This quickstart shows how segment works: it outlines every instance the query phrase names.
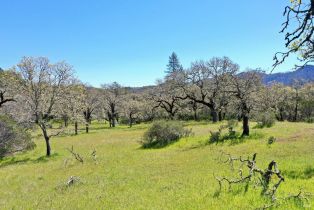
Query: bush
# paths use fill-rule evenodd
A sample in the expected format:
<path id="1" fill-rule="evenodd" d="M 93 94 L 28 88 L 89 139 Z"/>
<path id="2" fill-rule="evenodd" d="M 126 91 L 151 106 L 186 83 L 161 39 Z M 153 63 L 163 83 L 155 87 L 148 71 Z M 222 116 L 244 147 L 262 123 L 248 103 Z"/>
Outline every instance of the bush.
<path id="1" fill-rule="evenodd" d="M 31 140 L 31 137 L 29 133 L 21 126 L 16 123 L 15 121 L 10 118 L 6 116 L 1 116 L 0 114 L 0 158 L 12 153 L 25 150 L 32 149 L 36 146 L 35 145 Z"/>
<path id="2" fill-rule="evenodd" d="M 258 128 L 271 127 L 275 124 L 275 117 L 273 113 L 267 112 L 265 113 L 260 114 L 257 118 L 257 122 L 258 122 L 256 127 Z"/>
<path id="3" fill-rule="evenodd" d="M 307 117 L 305 121 L 308 123 L 314 123 L 314 117 L 309 117 L 308 119 Z"/>
<path id="4" fill-rule="evenodd" d="M 224 125 L 220 126 L 218 131 L 214 132 L 210 131 L 211 137 L 210 135 L 209 142 L 210 143 L 217 143 L 220 141 L 222 142 L 226 140 L 234 140 L 239 138 L 239 137 L 238 133 L 234 130 L 233 129 L 237 126 L 238 122 L 234 120 L 230 120 L 227 125 Z M 226 133 L 223 135 L 222 136 L 224 129 L 228 129 L 228 133 Z"/>
<path id="5" fill-rule="evenodd" d="M 210 131 L 211 136 L 210 137 L 209 142 L 212 143 L 218 143 L 221 139 L 221 135 L 224 128 L 225 128 L 227 127 L 223 125 L 221 126 L 220 126 L 218 131 L 214 132 Z"/>
<path id="6" fill-rule="evenodd" d="M 269 145 L 270 145 L 274 143 L 275 143 L 276 139 L 274 136 L 270 136 L 272 137 L 269 137 L 267 142 L 268 144 Z"/>
<path id="7" fill-rule="evenodd" d="M 220 129 L 219 131 L 214 132 L 210 131 L 211 136 L 210 137 L 209 141 L 211 142 L 209 143 L 218 143 L 220 139 L 221 133 Z"/>
<path id="8" fill-rule="evenodd" d="M 184 129 L 184 125 L 180 122 L 174 121 L 165 121 L 161 120 L 163 121 L 155 121 L 152 125 L 144 134 L 143 141 L 141 142 L 143 147 L 145 148 L 158 147 L 163 147 L 178 140 L 183 137 L 189 136 L 191 134 L 191 130 Z"/>

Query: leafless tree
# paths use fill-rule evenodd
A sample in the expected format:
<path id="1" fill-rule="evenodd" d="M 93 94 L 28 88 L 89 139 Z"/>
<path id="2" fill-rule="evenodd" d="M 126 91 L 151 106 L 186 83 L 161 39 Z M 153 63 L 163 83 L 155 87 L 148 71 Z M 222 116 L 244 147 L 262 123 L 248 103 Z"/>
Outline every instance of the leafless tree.
<path id="1" fill-rule="evenodd" d="M 57 104 L 56 105 L 57 110 L 56 114 L 59 116 L 61 112 L 61 116 L 67 116 L 70 121 L 74 122 L 74 129 L 76 136 L 78 133 L 78 124 L 85 121 L 83 116 L 84 104 L 86 95 L 84 93 L 84 85 L 79 81 L 75 79 L 72 79 L 66 87 L 64 87 L 64 97 L 60 98 Z"/>
<path id="2" fill-rule="evenodd" d="M 72 67 L 68 64 L 64 62 L 60 62 L 55 64 L 51 64 L 47 58 L 41 57 L 33 58 L 35 57 L 24 57 L 18 65 L 19 70 L 21 74 L 22 78 L 20 86 L 22 87 L 22 93 L 25 97 L 25 104 L 31 111 L 31 115 L 34 121 L 40 128 L 44 137 L 46 145 L 46 155 L 50 156 L 51 153 L 50 140 L 51 137 L 58 134 L 48 134 L 48 128 L 50 127 L 49 122 L 54 114 L 56 113 L 56 105 L 61 101 L 60 98 L 64 97 L 63 92 L 64 94 L 65 87 L 73 76 L 73 71 Z"/>
<path id="3" fill-rule="evenodd" d="M 170 80 L 165 80 L 167 81 L 159 81 L 159 84 L 151 91 L 151 95 L 152 99 L 155 103 L 154 109 L 159 108 L 163 109 L 168 115 L 170 119 L 174 119 L 175 115 L 179 111 L 180 107 L 181 98 L 183 97 L 180 89 L 177 88 L 174 83 Z"/>
<path id="4" fill-rule="evenodd" d="M 235 103 L 237 107 L 238 110 L 240 110 L 240 115 L 243 121 L 243 129 L 242 136 L 249 136 L 249 120 L 251 111 L 255 108 L 256 108 L 257 104 L 258 93 L 260 89 L 261 85 L 261 81 L 260 74 L 258 71 L 254 70 L 249 70 L 249 71 L 236 75 L 232 75 L 232 82 L 230 88 L 231 88 L 229 92 L 232 93 L 236 100 Z"/>
<path id="5" fill-rule="evenodd" d="M 90 87 L 85 87 L 85 96 L 84 109 L 83 114 L 88 127 L 88 124 L 91 124 L 93 113 L 100 107 L 101 99 L 100 92 L 96 88 Z M 88 130 L 87 128 L 86 130 Z"/>
<path id="6" fill-rule="evenodd" d="M 143 102 L 141 98 L 140 99 L 140 95 L 132 93 L 129 93 L 123 97 L 122 108 L 124 117 L 128 119 L 129 123 L 129 127 L 132 127 L 135 120 L 139 119 L 141 116 L 141 111 L 143 106 Z"/>
<path id="7" fill-rule="evenodd" d="M 107 120 L 109 121 L 110 127 L 115 127 L 117 119 L 118 119 L 118 107 L 121 102 L 122 98 L 122 94 L 123 96 L 125 94 L 125 90 L 121 85 L 116 82 L 115 82 L 111 84 L 106 84 L 102 85 L 102 86 L 104 93 L 103 102 L 103 106 L 107 116 Z"/>
<path id="8" fill-rule="evenodd" d="M 190 69 L 185 72 L 185 77 L 184 82 L 180 82 L 185 94 L 185 99 L 189 99 L 208 107 L 211 111 L 211 115 L 213 122 L 217 122 L 218 120 L 219 102 L 218 104 L 219 95 L 224 91 L 224 87 L 228 85 L 228 81 L 229 76 L 234 74 L 238 69 L 238 65 L 234 63 L 227 57 L 221 58 L 213 58 L 207 62 L 203 61 L 197 61 L 192 64 Z"/>

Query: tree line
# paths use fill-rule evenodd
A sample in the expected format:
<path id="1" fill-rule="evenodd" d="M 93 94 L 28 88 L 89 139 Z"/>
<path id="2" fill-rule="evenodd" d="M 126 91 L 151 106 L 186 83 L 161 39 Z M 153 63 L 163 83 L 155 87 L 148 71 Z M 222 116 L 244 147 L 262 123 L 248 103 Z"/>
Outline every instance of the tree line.
<path id="1" fill-rule="evenodd" d="M 113 129 L 119 123 L 128 124 L 131 128 L 134 123 L 147 122 L 157 119 L 184 120 L 210 120 L 214 123 L 222 120 L 235 119 L 242 121 L 242 136 L 248 136 L 250 132 L 249 123 L 251 119 L 258 120 L 260 116 L 266 114 L 280 121 L 313 121 L 314 116 L 314 83 L 305 84 L 297 80 L 293 86 L 285 86 L 281 84 L 262 85 L 261 69 L 250 69 L 240 72 L 240 66 L 227 57 L 215 57 L 208 60 L 199 60 L 191 63 L 190 67 L 184 68 L 181 64 L 176 53 L 171 54 L 164 78 L 159 80 L 155 86 L 136 89 L 122 86 L 116 82 L 109 84 L 104 84 L 98 89 L 82 83 L 76 78 L 73 67 L 65 62 L 51 63 L 48 58 L 40 57 L 25 57 L 13 68 L 0 71 L 0 112 L 27 127 L 37 126 L 41 131 L 46 144 L 46 153 L 48 157 L 51 153 L 50 138 L 59 134 L 63 129 L 51 129 L 53 122 L 62 121 L 62 127 L 66 127 L 70 124 L 74 124 L 74 133 L 78 135 L 78 127 L 84 123 L 87 134 L 92 120 L 105 120 Z"/>

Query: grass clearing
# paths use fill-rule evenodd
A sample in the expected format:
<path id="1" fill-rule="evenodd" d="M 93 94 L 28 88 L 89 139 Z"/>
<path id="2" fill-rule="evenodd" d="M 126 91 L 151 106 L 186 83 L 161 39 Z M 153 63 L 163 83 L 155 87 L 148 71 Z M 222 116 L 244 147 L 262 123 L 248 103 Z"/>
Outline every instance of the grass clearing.
<path id="1" fill-rule="evenodd" d="M 184 138 L 177 142 L 161 149 L 142 149 L 139 143 L 149 124 L 143 124 L 137 125 L 132 128 L 121 126 L 114 129 L 105 128 L 103 124 L 95 123 L 91 126 L 89 134 L 84 134 L 84 129 L 79 136 L 65 136 L 53 138 L 51 142 L 53 154 L 49 159 L 45 157 L 45 146 L 42 138 L 36 137 L 35 141 L 38 146 L 35 150 L 0 160 L 0 177 L 2 181 L 0 187 L 0 209 L 7 209 L 173 209 L 253 209 L 263 206 L 266 201 L 260 194 L 260 190 L 252 187 L 245 193 L 243 186 L 233 186 L 231 193 L 226 190 L 217 195 L 218 184 L 212 175 L 230 175 L 229 165 L 222 165 L 218 160 L 222 151 L 236 155 L 251 155 L 257 152 L 257 165 L 261 168 L 266 168 L 268 163 L 272 160 L 276 160 L 283 175 L 286 179 L 279 189 L 279 196 L 298 192 L 301 188 L 304 191 L 314 193 L 314 124 L 279 122 L 270 128 L 256 129 L 251 129 L 252 137 L 236 144 L 227 142 L 217 144 L 208 144 L 209 130 L 216 131 L 222 123 L 213 124 L 205 122 L 189 122 L 184 124 L 194 132 L 193 136 Z M 301 209 L 306 207 L 311 208 L 306 204 L 290 201 L 277 209 Z M 75 150 L 85 159 L 83 164 L 75 160 L 67 150 L 73 145 Z M 72 176 L 80 177 L 80 182 L 69 187 L 64 187 L 66 181 Z M 271 146 L 267 146 L 267 139 L 271 136 L 276 137 L 277 141 Z M 93 160 L 91 154 L 96 148 L 97 162 Z M 313 196 L 310 199 L 313 206 Z M 240 129 L 239 125 L 236 130 Z"/>

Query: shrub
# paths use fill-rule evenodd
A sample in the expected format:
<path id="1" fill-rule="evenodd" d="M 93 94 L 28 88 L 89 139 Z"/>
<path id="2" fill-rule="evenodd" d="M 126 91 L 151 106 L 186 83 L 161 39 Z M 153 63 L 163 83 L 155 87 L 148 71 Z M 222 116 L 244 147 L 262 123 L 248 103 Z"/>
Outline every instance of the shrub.
<path id="1" fill-rule="evenodd" d="M 215 132 L 210 131 L 211 136 L 210 137 L 209 141 L 211 142 L 209 143 L 215 143 L 219 142 L 221 134 L 221 131 L 220 130 Z"/>
<path id="2" fill-rule="evenodd" d="M 238 137 L 236 131 L 235 131 L 230 128 L 229 129 L 228 134 L 224 136 L 224 139 L 237 139 Z"/>
<path id="3" fill-rule="evenodd" d="M 20 151 L 31 149 L 35 147 L 35 144 L 31 141 L 31 137 L 29 133 L 21 126 L 16 123 L 15 121 L 10 118 L 6 116 L 1 116 L 0 114 L 0 158 L 1 158 L 9 154 Z"/>
<path id="4" fill-rule="evenodd" d="M 267 145 L 270 145 L 274 143 L 275 143 L 276 139 L 274 136 L 270 136 L 268 139 L 267 143 L 269 144 Z"/>
<path id="5" fill-rule="evenodd" d="M 145 148 L 158 147 L 162 147 L 174 142 L 178 140 L 183 137 L 189 136 L 191 134 L 191 130 L 186 130 L 181 122 L 173 121 L 166 121 L 162 120 L 160 121 L 155 121 L 152 125 L 144 134 L 143 141 L 141 142 L 143 147 Z"/>
<path id="6" fill-rule="evenodd" d="M 274 114 L 269 112 L 267 112 L 260 114 L 257 118 L 257 122 L 258 122 L 256 127 L 258 128 L 271 127 L 275 124 L 275 118 Z"/>
<path id="7" fill-rule="evenodd" d="M 314 117 L 309 117 L 308 119 L 307 117 L 305 121 L 308 123 L 314 123 Z"/>
<path id="8" fill-rule="evenodd" d="M 211 137 L 210 135 L 209 142 L 212 143 L 218 143 L 220 141 L 221 137 L 222 130 L 226 127 L 222 125 L 223 126 L 220 126 L 218 131 L 214 132 L 210 131 Z"/>

